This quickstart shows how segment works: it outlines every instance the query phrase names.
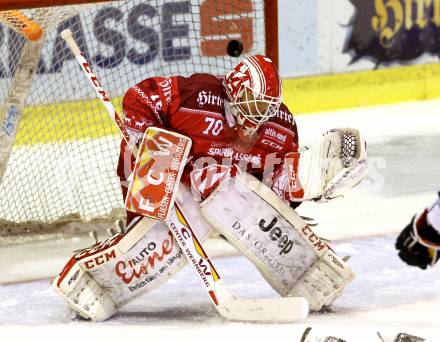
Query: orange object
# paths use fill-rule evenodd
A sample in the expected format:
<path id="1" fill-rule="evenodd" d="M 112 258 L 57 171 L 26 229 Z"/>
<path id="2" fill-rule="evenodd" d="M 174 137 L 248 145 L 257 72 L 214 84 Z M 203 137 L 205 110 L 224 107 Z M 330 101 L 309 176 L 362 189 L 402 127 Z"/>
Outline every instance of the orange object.
<path id="1" fill-rule="evenodd" d="M 43 33 L 43 28 L 38 24 L 21 12 L 17 10 L 13 10 L 9 11 L 0 11 L 0 21 L 12 28 L 29 40 L 32 41 L 37 41 L 42 37 Z"/>
<path id="2" fill-rule="evenodd" d="M 182 172 L 185 166 L 187 157 L 189 153 L 191 145 L 191 139 L 180 134 L 154 127 L 149 127 L 144 135 L 139 151 L 133 173 L 133 177 L 130 183 L 126 199 L 125 206 L 127 210 L 162 221 L 168 219 L 174 202 Z"/>

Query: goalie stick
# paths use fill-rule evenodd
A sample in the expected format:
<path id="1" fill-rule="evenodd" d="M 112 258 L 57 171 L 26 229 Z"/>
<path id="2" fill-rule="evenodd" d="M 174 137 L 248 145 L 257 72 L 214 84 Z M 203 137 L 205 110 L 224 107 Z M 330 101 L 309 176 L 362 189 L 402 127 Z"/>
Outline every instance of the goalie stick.
<path id="1" fill-rule="evenodd" d="M 170 216 L 166 223 L 186 257 L 204 285 L 219 314 L 227 319 L 243 321 L 267 321 L 288 322 L 300 320 L 306 318 L 308 313 L 308 302 L 302 297 L 273 298 L 261 299 L 239 299 L 233 296 L 223 284 L 219 274 L 187 220 L 178 203 L 175 203 Z M 61 36 L 66 42 L 94 89 L 98 97 L 104 105 L 109 115 L 117 125 L 133 154 L 137 155 L 138 149 L 136 145 L 132 143 L 122 121 L 91 68 L 89 64 L 82 54 L 74 39 L 71 31 L 68 29 L 61 32 Z"/>

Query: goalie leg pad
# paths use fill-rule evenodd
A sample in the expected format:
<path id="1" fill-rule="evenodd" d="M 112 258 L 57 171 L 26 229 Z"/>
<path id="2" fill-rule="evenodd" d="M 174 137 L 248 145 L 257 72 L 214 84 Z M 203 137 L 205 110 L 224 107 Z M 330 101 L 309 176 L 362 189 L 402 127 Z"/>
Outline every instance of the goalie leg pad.
<path id="1" fill-rule="evenodd" d="M 61 274 L 53 281 L 53 286 L 58 294 L 65 298 L 71 308 L 85 318 L 89 318 L 93 320 L 103 320 L 111 316 L 117 308 L 131 301 L 138 296 L 160 286 L 180 270 L 187 262 L 182 251 L 165 223 L 145 217 L 139 217 L 134 220 L 125 233 L 121 233 L 83 250 L 76 254 L 68 263 Z M 208 235 L 211 229 L 208 223 L 201 217 L 199 205 L 193 199 L 190 191 L 181 186 L 179 201 L 189 219 L 196 223 L 194 227 L 200 239 L 204 240 Z"/>
<path id="2" fill-rule="evenodd" d="M 79 264 L 73 256 L 62 273 L 53 280 L 52 286 L 59 295 L 65 298 L 68 306 L 82 317 L 94 321 L 101 321 L 106 319 L 115 313 L 116 309 L 115 303 L 111 298 L 101 287 Z"/>
<path id="3" fill-rule="evenodd" d="M 126 233 L 120 233 L 75 254 L 58 277 L 53 281 L 53 288 L 66 300 L 69 307 L 83 317 L 96 321 L 104 320 L 108 318 L 121 306 L 138 296 L 161 285 L 180 269 L 186 262 L 182 256 L 182 252 L 164 223 L 152 219 L 138 217 L 128 229 Z"/>
<path id="4" fill-rule="evenodd" d="M 338 259 L 325 243 L 317 236 L 299 215 L 266 186 L 248 174 L 244 174 L 235 178 L 226 191 L 221 191 L 224 187 L 217 188 L 201 205 L 202 213 L 210 224 L 222 234 L 255 265 L 262 275 L 277 292 L 283 296 L 304 296 L 309 302 L 310 310 L 319 310 L 323 305 L 327 305 L 340 295 L 343 289 L 353 278 L 354 274 L 342 260 Z"/>
<path id="5" fill-rule="evenodd" d="M 93 263 L 89 264 L 88 271 L 99 284 L 106 288 L 106 292 L 112 297 L 118 307 L 132 300 L 139 295 L 157 288 L 179 271 L 188 262 L 165 222 L 142 217 L 139 222 L 127 231 L 126 235 L 116 246 L 119 250 L 114 258 L 99 264 L 96 255 L 82 260 L 83 264 L 92 259 Z M 193 200 L 191 192 L 181 184 L 179 198 L 177 199 L 185 211 L 189 220 L 194 221 L 198 236 L 203 240 L 207 237 L 211 227 L 201 218 L 199 204 Z"/>
<path id="6" fill-rule="evenodd" d="M 332 250 L 327 249 L 325 254 L 312 265 L 293 286 L 288 295 L 295 297 L 300 296 L 308 299 L 311 310 L 318 310 L 333 303 L 335 299 L 341 295 L 344 287 L 354 279 L 355 275 L 345 262 L 338 257 Z"/>

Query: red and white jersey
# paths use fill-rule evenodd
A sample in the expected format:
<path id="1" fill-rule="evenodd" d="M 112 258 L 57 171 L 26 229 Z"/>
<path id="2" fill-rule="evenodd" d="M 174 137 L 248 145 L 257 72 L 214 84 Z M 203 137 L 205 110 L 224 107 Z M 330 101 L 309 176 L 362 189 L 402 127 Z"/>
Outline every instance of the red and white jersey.
<path id="1" fill-rule="evenodd" d="M 207 164 L 218 164 L 217 172 L 225 169 L 234 170 L 236 165 L 263 180 L 263 176 L 278 177 L 282 168 L 284 156 L 291 152 L 297 152 L 298 146 L 297 128 L 293 117 L 285 105 L 281 105 L 277 115 L 271 118 L 260 127 L 257 138 L 253 141 L 251 145 L 243 143 L 229 126 L 225 112 L 226 101 L 221 79 L 215 76 L 207 74 L 195 74 L 187 78 L 178 76 L 168 78 L 162 77 L 148 78 L 129 89 L 125 95 L 122 104 L 124 116 L 124 123 L 131 138 L 140 141 L 145 130 L 150 126 L 162 127 L 186 135 L 192 139 L 191 158 L 182 177 L 182 181 L 189 185 L 197 172 L 207 171 L 201 168 Z M 125 195 L 126 179 L 130 174 L 133 166 L 134 158 L 127 149 L 126 143 L 122 140 L 118 172 Z M 205 194 L 205 189 L 201 189 L 201 193 Z M 205 188 L 210 188 L 205 184 Z"/>

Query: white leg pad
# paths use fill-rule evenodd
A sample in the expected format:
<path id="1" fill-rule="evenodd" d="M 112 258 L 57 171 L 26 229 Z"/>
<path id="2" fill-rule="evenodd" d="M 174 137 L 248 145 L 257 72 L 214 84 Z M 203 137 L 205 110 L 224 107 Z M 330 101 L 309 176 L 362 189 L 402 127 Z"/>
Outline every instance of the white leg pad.
<path id="1" fill-rule="evenodd" d="M 285 203 L 271 190 L 251 175 L 244 174 L 235 178 L 228 187 L 220 186 L 201 204 L 202 213 L 208 222 L 223 235 L 256 266 L 262 275 L 275 290 L 282 296 L 302 296 L 308 300 L 311 310 L 319 310 L 322 306 L 327 305 L 340 295 L 344 287 L 354 278 L 354 274 L 346 264 L 335 255 L 333 251 L 319 238 L 299 215 Z"/>
<path id="2" fill-rule="evenodd" d="M 121 306 L 133 300 L 137 297 L 160 286 L 180 270 L 187 262 L 180 248 L 165 223 L 145 217 L 139 217 L 124 233 L 120 233 L 81 251 L 72 257 L 58 277 L 53 282 L 53 286 L 56 292 L 64 298 L 70 308 L 83 317 L 96 321 L 100 321 L 108 318 Z M 180 195 L 178 199 L 190 220 L 195 223 L 195 230 L 202 241 L 207 237 L 211 229 L 200 213 L 199 204 L 193 200 L 191 192 L 182 186 Z"/>
<path id="3" fill-rule="evenodd" d="M 334 252 L 328 249 L 326 253 L 313 264 L 293 286 L 288 295 L 293 297 L 300 296 L 305 298 L 309 301 L 310 310 L 318 310 L 325 306 L 330 305 L 342 292 L 345 287 L 354 279 L 355 275 L 345 262 L 335 255 Z"/>
<path id="4" fill-rule="evenodd" d="M 58 275 L 53 281 L 52 286 L 59 295 L 65 298 L 68 306 L 82 317 L 94 321 L 101 321 L 106 319 L 114 314 L 116 310 L 116 306 L 114 302 L 111 298 L 91 276 L 80 266 L 78 262 L 75 263 L 68 273 L 68 274 L 62 277 Z"/>

